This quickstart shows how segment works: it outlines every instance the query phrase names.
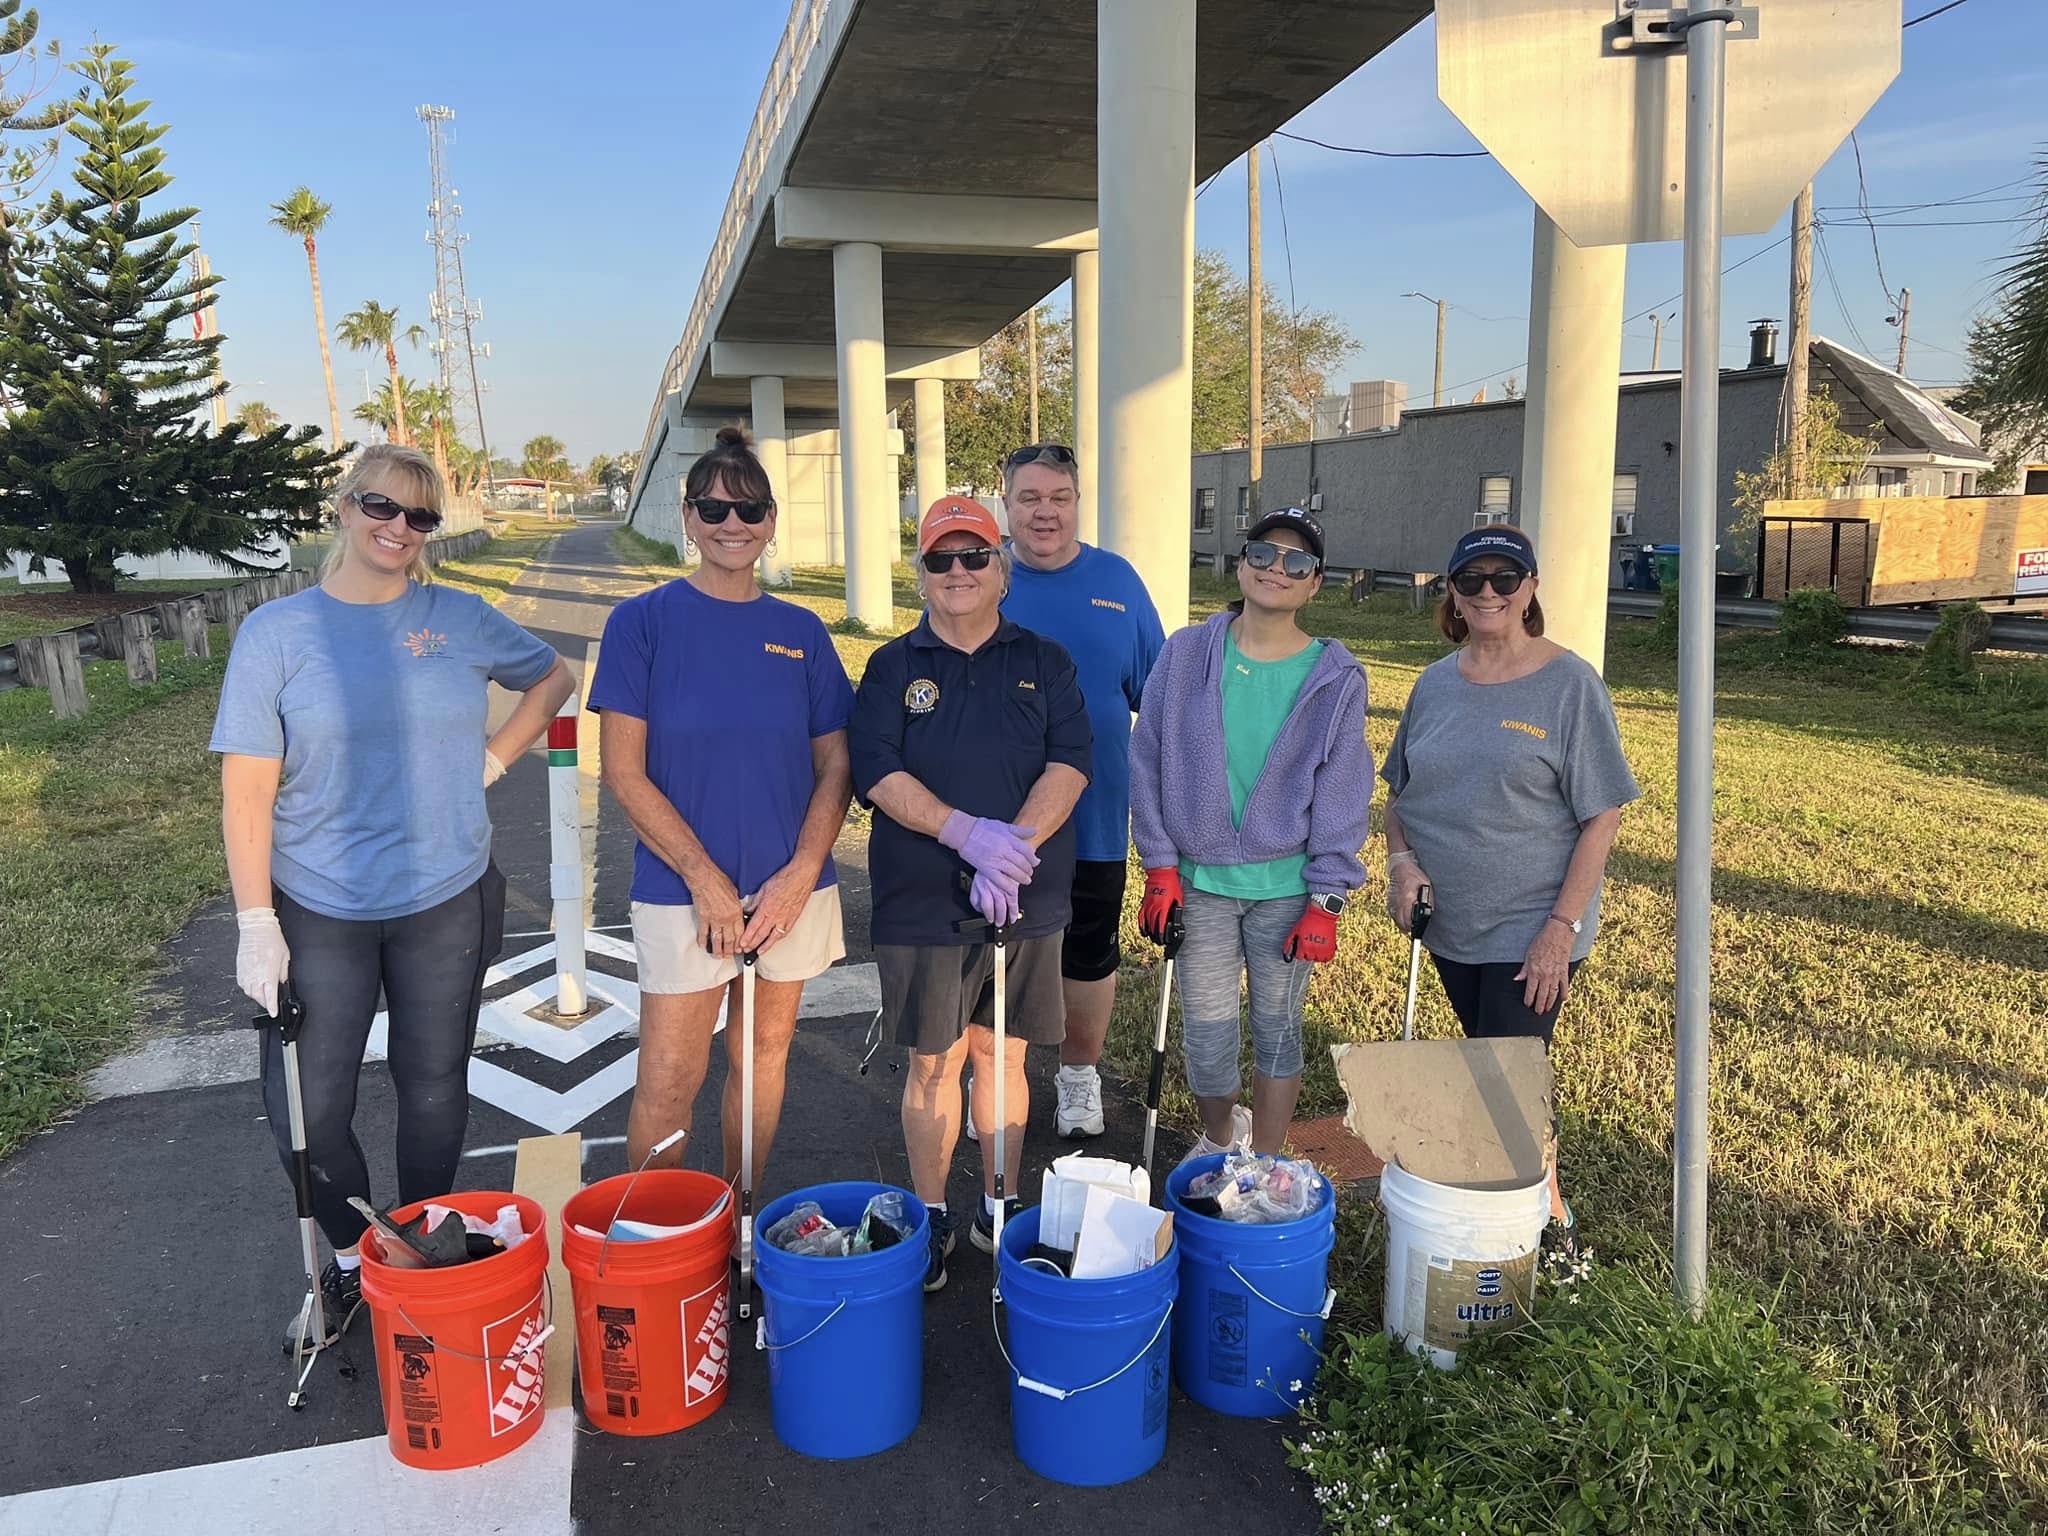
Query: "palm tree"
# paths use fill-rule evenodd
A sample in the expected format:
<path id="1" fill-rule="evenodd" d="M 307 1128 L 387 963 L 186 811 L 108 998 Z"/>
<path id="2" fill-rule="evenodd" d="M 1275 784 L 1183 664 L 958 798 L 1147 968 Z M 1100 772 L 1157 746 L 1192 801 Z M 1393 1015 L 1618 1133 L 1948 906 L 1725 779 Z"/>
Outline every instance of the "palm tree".
<path id="1" fill-rule="evenodd" d="M 570 479 L 574 469 L 567 460 L 565 446 L 552 435 L 543 434 L 530 439 L 523 445 L 521 470 L 525 476 L 547 482 Z M 544 497 L 547 519 L 554 520 L 554 490 L 552 484 L 544 484 Z"/>
<path id="2" fill-rule="evenodd" d="M 331 447 L 339 451 L 342 441 L 341 420 L 324 318 L 324 307 L 319 276 L 316 239 L 331 213 L 331 205 L 318 199 L 308 187 L 301 185 L 286 199 L 273 205 L 272 224 L 303 240 L 308 263 L 322 363 L 330 411 Z"/>
<path id="3" fill-rule="evenodd" d="M 427 390 L 409 379 L 396 377 L 371 398 L 356 406 L 352 414 L 357 419 L 381 428 L 392 441 L 396 441 L 400 423 L 409 415 L 417 419 L 424 419 L 431 413 Z"/>
<path id="4" fill-rule="evenodd" d="M 264 402 L 256 399 L 244 403 L 235 411 L 234 419 L 251 435 L 260 435 L 277 427 L 281 421 L 275 411 Z"/>
<path id="5" fill-rule="evenodd" d="M 399 368 L 396 341 L 402 339 L 416 346 L 425 329 L 416 324 L 400 330 L 396 307 L 387 309 L 376 301 L 365 301 L 361 308 L 344 316 L 337 328 L 337 334 L 344 344 L 356 351 L 383 350 L 391 379 L 398 380 Z M 398 414 L 392 441 L 409 444 L 412 440 L 407 424 L 406 393 L 401 390 L 397 396 Z"/>
<path id="6" fill-rule="evenodd" d="M 453 489 L 448 448 L 453 420 L 453 394 L 448 388 L 437 385 L 419 389 L 416 397 L 420 418 L 426 422 L 431 434 L 433 458 L 445 481 Z"/>
<path id="7" fill-rule="evenodd" d="M 2022 471 L 2030 446 L 2048 436 L 2048 144 L 2036 153 L 2034 197 L 2007 265 L 1997 275 L 1995 292 L 1973 323 L 1967 345 L 1971 367 L 1967 385 L 1951 404 L 1959 411 L 1983 424 L 1985 442 L 1997 456 L 1993 470 L 1981 478 L 1979 491 L 2023 489 Z"/>

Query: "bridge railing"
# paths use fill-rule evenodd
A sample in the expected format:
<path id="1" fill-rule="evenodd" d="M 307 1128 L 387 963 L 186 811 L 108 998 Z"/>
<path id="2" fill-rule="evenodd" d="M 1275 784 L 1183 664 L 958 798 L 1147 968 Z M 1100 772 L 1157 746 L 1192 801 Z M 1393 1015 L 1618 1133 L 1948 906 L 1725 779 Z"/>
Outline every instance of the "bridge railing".
<path id="1" fill-rule="evenodd" d="M 629 513 L 636 508 L 652 466 L 657 426 L 669 396 L 679 391 L 704 339 L 714 308 L 740 246 L 752 222 L 756 199 L 774 146 L 817 45 L 832 0 L 793 0 L 790 15 L 773 57 L 740 158 L 735 178 L 680 340 L 666 362 L 643 437 L 640 459 L 628 504 Z"/>

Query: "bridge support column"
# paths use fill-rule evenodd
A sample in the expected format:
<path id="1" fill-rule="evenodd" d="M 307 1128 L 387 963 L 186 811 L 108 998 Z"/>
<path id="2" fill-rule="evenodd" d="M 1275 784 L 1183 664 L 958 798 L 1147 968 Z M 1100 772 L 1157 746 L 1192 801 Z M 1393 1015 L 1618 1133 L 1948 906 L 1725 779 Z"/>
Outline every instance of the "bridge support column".
<path id="1" fill-rule="evenodd" d="M 1539 208 L 1534 215 L 1527 405 L 1525 411 L 1521 524 L 1537 545 L 1547 635 L 1603 670 L 1612 549 L 1612 522 L 1622 313 L 1627 246 L 1579 248 Z"/>
<path id="2" fill-rule="evenodd" d="M 1187 618 L 1191 500 L 1193 177 L 1196 7 L 1187 0 L 1098 0 L 1098 203 L 1102 295 L 1099 359 L 1099 521 L 1102 544 L 1129 559 L 1144 581 L 1169 633 Z"/>
<path id="3" fill-rule="evenodd" d="M 1078 536 L 1084 543 L 1100 544 L 1098 485 L 1099 401 L 1099 252 L 1083 251 L 1074 254 L 1072 265 L 1072 309 L 1071 324 L 1074 418 L 1073 432 L 1079 482 L 1078 509 Z"/>
<path id="4" fill-rule="evenodd" d="M 896 546 L 896 500 L 887 481 L 885 359 L 880 246 L 870 243 L 846 243 L 833 248 L 842 496 L 844 507 L 845 583 L 848 616 L 880 631 L 893 627 L 890 557 Z"/>
<path id="5" fill-rule="evenodd" d="M 761 560 L 760 573 L 771 586 L 789 586 L 793 579 L 794 522 L 785 522 L 794 517 L 788 477 L 784 382 L 780 376 L 756 376 L 751 379 L 751 409 L 756 451 L 769 479 L 777 507 L 778 534 Z"/>
<path id="6" fill-rule="evenodd" d="M 913 382 L 914 457 L 916 517 L 921 518 L 930 505 L 947 491 L 944 384 L 941 380 L 920 378 Z"/>

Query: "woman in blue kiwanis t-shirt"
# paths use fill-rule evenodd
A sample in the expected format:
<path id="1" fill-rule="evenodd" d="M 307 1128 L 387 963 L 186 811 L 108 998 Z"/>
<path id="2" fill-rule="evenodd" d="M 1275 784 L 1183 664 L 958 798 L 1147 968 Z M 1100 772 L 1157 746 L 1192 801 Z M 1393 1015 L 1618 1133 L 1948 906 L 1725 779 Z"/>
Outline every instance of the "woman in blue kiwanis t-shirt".
<path id="1" fill-rule="evenodd" d="M 828 634 L 816 614 L 760 591 L 754 569 L 778 524 L 769 478 L 738 428 L 724 428 L 686 476 L 684 532 L 702 554 L 694 573 L 619 604 L 606 625 L 589 704 L 601 712 L 602 777 L 639 835 L 631 896 L 641 1009 L 636 1087 L 628 1123 L 627 1166 L 640 1168 L 654 1146 L 689 1125 L 721 1003 L 732 989 L 730 1020 L 740 1020 L 739 955 L 757 952 L 753 1060 L 743 1071 L 740 1028 L 725 1031 L 731 1066 L 720 1115 L 726 1179 L 735 1179 L 741 1159 L 742 1084 L 751 1080 L 756 1135 L 752 1171 L 757 1184 L 779 1122 L 786 1057 L 805 984 L 845 955 L 836 873 L 830 855 L 851 797 L 846 728 L 854 695 Z M 661 1161 L 680 1166 L 684 1149 L 678 1144 Z"/>
<path id="2" fill-rule="evenodd" d="M 347 1202 L 372 1195 L 363 1153 L 351 1130 L 357 1079 L 380 995 L 389 1003 L 388 1059 L 398 1100 L 398 1204 L 444 1195 L 452 1186 L 468 1118 L 466 1076 L 485 970 L 502 942 L 504 882 L 491 862 L 484 789 L 535 740 L 573 689 L 573 677 L 551 649 L 474 596 L 426 584 L 424 543 L 441 520 L 444 486 L 432 461 L 415 449 L 385 444 L 365 449 L 336 490 L 337 531 L 319 586 L 257 608 L 236 636 L 210 747 L 222 755 L 224 838 L 240 933 L 237 985 L 270 1014 L 287 982 L 306 1011 L 298 1051 L 315 1216 L 337 1256 L 323 1277 L 326 1327 L 338 1338 L 360 1303 L 357 1246 L 367 1223 Z M 262 1089 L 273 1135 L 288 1171 L 292 1160 L 279 1037 L 266 1031 Z M 493 681 L 524 696 L 498 733 L 486 743 L 487 686 Z"/>

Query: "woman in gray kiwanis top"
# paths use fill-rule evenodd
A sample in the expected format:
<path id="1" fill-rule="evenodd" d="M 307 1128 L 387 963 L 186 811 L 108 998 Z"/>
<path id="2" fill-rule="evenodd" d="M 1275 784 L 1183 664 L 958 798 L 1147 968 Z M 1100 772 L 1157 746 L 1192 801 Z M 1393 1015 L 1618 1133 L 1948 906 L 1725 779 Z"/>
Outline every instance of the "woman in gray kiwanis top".
<path id="1" fill-rule="evenodd" d="M 1386 811 L 1390 914 L 1406 934 L 1419 892 L 1429 887 L 1433 912 L 1423 938 L 1461 1024 L 1469 1037 L 1535 1035 L 1548 1045 L 1570 983 L 1597 936 L 1601 884 L 1623 806 L 1641 794 L 1622 752 L 1612 701 L 1595 668 L 1543 634 L 1535 549 L 1526 534 L 1511 525 L 1492 525 L 1467 532 L 1453 549 L 1437 626 L 1459 649 L 1424 670 L 1412 691 L 1381 772 L 1391 791 Z M 1559 1193 L 1553 1158 L 1551 1244 L 1574 1248 L 1571 1212 Z"/>

